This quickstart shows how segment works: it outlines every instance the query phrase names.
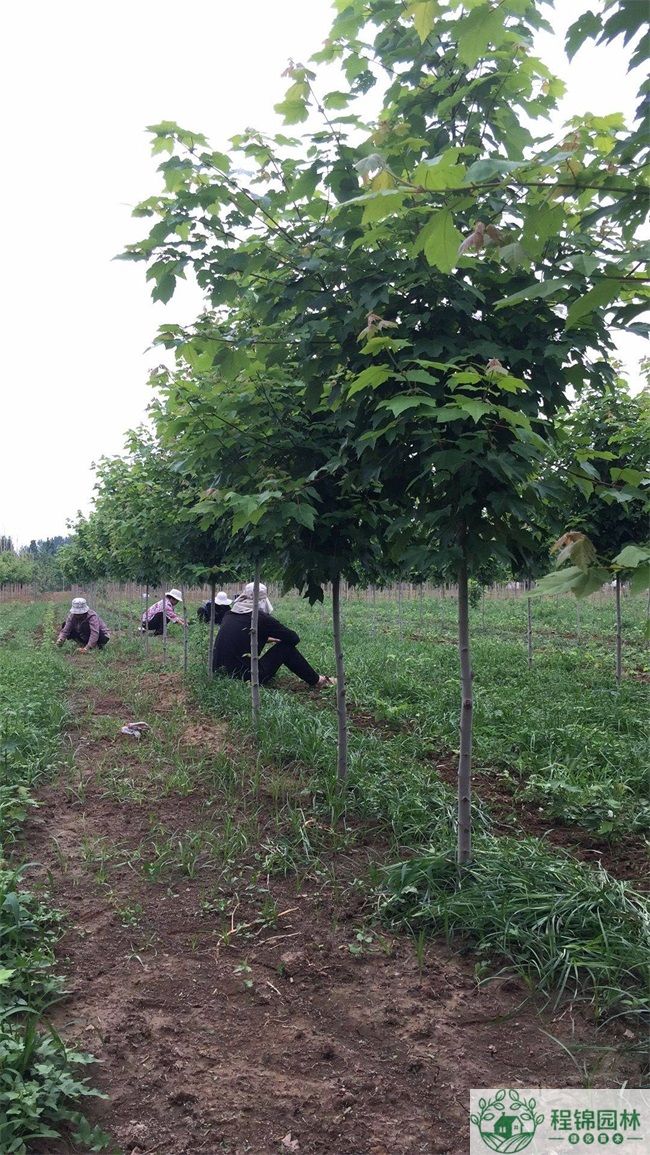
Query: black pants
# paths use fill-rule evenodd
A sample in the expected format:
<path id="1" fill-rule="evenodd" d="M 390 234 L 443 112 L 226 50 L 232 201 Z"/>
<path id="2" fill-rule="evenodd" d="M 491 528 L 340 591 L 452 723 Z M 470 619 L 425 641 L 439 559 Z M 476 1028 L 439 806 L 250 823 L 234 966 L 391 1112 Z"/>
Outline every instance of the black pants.
<path id="1" fill-rule="evenodd" d="M 83 646 L 87 645 L 90 635 L 90 626 L 88 622 L 83 622 L 75 632 L 71 633 L 68 640 L 72 640 Z M 100 632 L 97 643 L 97 648 L 102 649 L 108 644 L 109 636 Z"/>
<path id="2" fill-rule="evenodd" d="M 259 684 L 264 684 L 271 680 L 279 669 L 283 665 L 312 687 L 318 683 L 319 676 L 295 646 L 285 642 L 277 642 L 259 658 Z M 241 673 L 241 677 L 246 681 L 250 681 L 250 667 Z"/>
<path id="3" fill-rule="evenodd" d="M 146 631 L 157 636 L 163 636 L 163 614 L 161 610 L 152 616 L 148 623 L 143 622 L 141 628 L 142 632 Z"/>

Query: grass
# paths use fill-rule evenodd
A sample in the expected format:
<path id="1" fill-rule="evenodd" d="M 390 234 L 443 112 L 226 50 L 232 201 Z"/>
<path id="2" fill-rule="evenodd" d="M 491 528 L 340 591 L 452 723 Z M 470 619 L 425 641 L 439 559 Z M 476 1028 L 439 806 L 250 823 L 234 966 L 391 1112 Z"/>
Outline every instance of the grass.
<path id="1" fill-rule="evenodd" d="M 55 972 L 54 946 L 61 932 L 59 915 L 52 909 L 46 897 L 36 897 L 24 886 L 25 867 L 7 863 L 21 826 L 33 801 L 31 791 L 52 771 L 59 757 L 61 727 L 67 715 L 65 700 L 68 676 L 64 662 L 34 635 L 40 625 L 48 637 L 53 625 L 51 608 L 41 606 L 2 606 L 2 633 L 11 634 L 0 650 L 0 869 L 0 1151 L 23 1155 L 39 1140 L 66 1135 L 86 1144 L 87 1150 L 102 1151 L 109 1140 L 87 1124 L 78 1106 L 80 1100 L 95 1093 L 82 1073 L 93 1057 L 68 1048 L 47 1022 L 46 1010 L 61 997 L 62 984 Z"/>
<path id="2" fill-rule="evenodd" d="M 541 841 L 485 837 L 477 841 L 474 864 L 461 874 L 448 855 L 428 853 L 386 869 L 381 898 L 381 913 L 392 927 L 406 927 L 417 936 L 423 931 L 443 934 L 448 941 L 460 939 L 473 947 L 487 971 L 500 963 L 525 979 L 532 991 L 540 991 L 557 1003 L 564 998 L 591 1000 L 599 1018 L 615 1011 L 646 1015 L 650 1009 L 650 915 L 646 904 L 630 887 L 563 855 L 552 854 Z"/>
<path id="3" fill-rule="evenodd" d="M 342 796 L 334 772 L 336 721 L 333 709 L 317 708 L 313 697 L 281 689 L 263 694 L 263 721 L 256 750 L 251 738 L 249 687 L 226 679 L 207 680 L 204 670 L 205 631 L 192 626 L 190 689 L 206 719 L 227 723 L 234 749 L 210 759 L 179 748 L 177 734 L 182 713 L 173 704 L 157 715 L 156 688 L 135 689 L 132 708 L 157 719 L 150 741 L 130 748 L 130 761 L 139 763 L 137 773 L 116 766 L 98 771 L 107 793 L 126 805 L 148 806 L 151 800 L 202 791 L 209 802 L 204 822 L 190 830 L 151 817 L 148 833 L 128 860 L 152 882 L 175 886 L 182 878 L 213 877 L 214 911 L 227 911 L 232 895 L 257 892 L 266 873 L 314 873 L 333 886 L 328 863 L 367 840 L 386 863 L 400 858 L 376 883 L 377 908 L 385 922 L 412 930 L 422 952 L 426 935 L 440 934 L 477 952 L 479 974 L 510 968 L 548 998 L 589 998 L 599 1015 L 642 1014 L 648 1010 L 648 908 L 632 888 L 532 838 L 495 838 L 488 812 L 476 803 L 476 864 L 459 879 L 448 852 L 455 839 L 455 796 L 436 774 L 435 756 L 455 756 L 459 689 L 451 599 L 420 605 L 417 601 L 402 605 L 401 637 L 394 604 L 379 602 L 373 624 L 367 604 L 346 604 L 344 640 L 352 706 L 383 722 L 383 727 L 351 729 L 349 790 Z M 525 603 L 488 603 L 474 612 L 477 705 L 476 760 L 564 818 L 614 836 L 642 827 L 644 687 L 630 680 L 615 690 L 605 629 L 607 605 L 582 608 L 580 646 L 570 632 L 572 604 L 559 603 L 556 635 L 550 607 L 535 610 L 541 635 L 532 671 L 527 671 L 524 633 Z M 332 670 L 329 622 L 297 600 L 285 600 L 278 615 L 299 628 L 305 652 L 320 670 Z M 159 645 L 146 659 L 139 639 L 115 638 L 109 655 L 145 675 L 160 675 Z M 99 688 L 117 686 L 125 674 L 103 655 L 79 675 Z M 91 854 L 89 865 L 110 886 L 111 854 Z M 171 637 L 168 669 L 179 669 L 181 639 Z M 635 655 L 642 613 L 628 626 Z M 117 718 L 94 723 L 114 731 Z M 374 884 L 368 875 L 361 882 L 368 896 Z"/>

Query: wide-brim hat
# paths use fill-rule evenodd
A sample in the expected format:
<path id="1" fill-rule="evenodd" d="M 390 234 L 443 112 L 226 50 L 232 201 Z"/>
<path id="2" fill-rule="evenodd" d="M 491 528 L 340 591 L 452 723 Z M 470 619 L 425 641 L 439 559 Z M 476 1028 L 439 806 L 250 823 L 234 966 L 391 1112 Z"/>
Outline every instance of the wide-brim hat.
<path id="1" fill-rule="evenodd" d="M 89 612 L 89 606 L 84 598 L 75 598 L 72 600 L 70 612 L 75 615 L 81 615 Z"/>
<path id="2" fill-rule="evenodd" d="M 220 605 L 231 605 L 232 601 L 224 591 L 220 591 L 215 597 L 215 604 Z"/>
<path id="3" fill-rule="evenodd" d="M 166 592 L 165 597 L 172 598 L 179 602 L 183 600 L 183 595 L 181 591 L 175 588 L 173 588 Z"/>

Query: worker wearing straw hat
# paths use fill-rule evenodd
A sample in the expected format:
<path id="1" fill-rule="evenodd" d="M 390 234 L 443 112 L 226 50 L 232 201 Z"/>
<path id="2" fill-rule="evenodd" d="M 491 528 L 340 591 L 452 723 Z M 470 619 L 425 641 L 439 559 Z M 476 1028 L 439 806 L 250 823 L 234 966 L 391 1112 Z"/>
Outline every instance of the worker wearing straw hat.
<path id="1" fill-rule="evenodd" d="M 74 640 L 81 648 L 80 652 L 85 653 L 96 648 L 101 649 L 107 645 L 110 637 L 109 632 L 105 624 L 95 611 L 91 610 L 86 600 L 81 597 L 76 597 L 72 601 L 70 610 L 58 636 L 56 644 L 61 647 L 67 640 Z"/>
<path id="2" fill-rule="evenodd" d="M 232 600 L 225 591 L 219 591 L 214 598 L 214 621 L 216 625 L 220 625 L 225 615 L 232 605 Z M 211 602 L 209 598 L 205 603 L 200 606 L 197 611 L 197 616 L 201 622 L 209 623 L 211 619 Z"/>
<path id="3" fill-rule="evenodd" d="M 164 598 L 151 606 L 147 610 L 142 616 L 141 623 L 141 630 L 160 637 L 163 633 L 163 621 L 165 616 L 168 623 L 176 623 L 184 626 L 186 624 L 183 618 L 179 617 L 175 611 L 175 606 L 183 600 L 182 592 L 175 587 L 165 593 Z"/>

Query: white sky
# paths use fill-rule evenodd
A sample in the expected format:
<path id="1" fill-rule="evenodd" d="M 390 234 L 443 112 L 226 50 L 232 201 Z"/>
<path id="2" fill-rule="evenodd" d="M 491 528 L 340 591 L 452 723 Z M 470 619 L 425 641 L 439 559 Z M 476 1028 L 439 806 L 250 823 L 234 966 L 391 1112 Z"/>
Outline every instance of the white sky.
<path id="1" fill-rule="evenodd" d="M 3 170 L 0 203 L 4 228 L 2 294 L 3 351 L 0 396 L 0 533 L 10 533 L 18 544 L 64 532 L 66 519 L 89 507 L 93 482 L 92 463 L 102 455 L 122 452 L 125 431 L 141 422 L 150 397 L 146 371 L 161 360 L 161 350 L 146 352 L 162 320 L 189 320 L 197 313 L 196 297 L 176 297 L 166 306 L 152 304 L 144 277 L 145 265 L 111 261 L 125 244 L 145 234 L 147 221 L 130 219 L 131 206 L 160 188 L 144 126 L 167 118 L 207 135 L 215 148 L 224 148 L 230 136 L 249 124 L 266 130 L 280 127 L 272 110 L 289 83 L 281 74 L 289 58 L 305 61 L 326 36 L 331 17 L 329 0 L 175 0 L 116 0 L 101 6 L 82 0 L 4 0 L 0 6 L 0 102 L 4 111 Z M 569 68 L 559 38 L 542 37 L 539 53 L 571 85 L 563 113 L 632 111 L 639 76 L 625 77 L 625 54 L 617 48 L 583 50 Z M 559 0 L 558 31 L 589 6 L 587 0 Z M 644 348 L 641 340 L 627 337 L 620 352 L 631 373 Z"/>

